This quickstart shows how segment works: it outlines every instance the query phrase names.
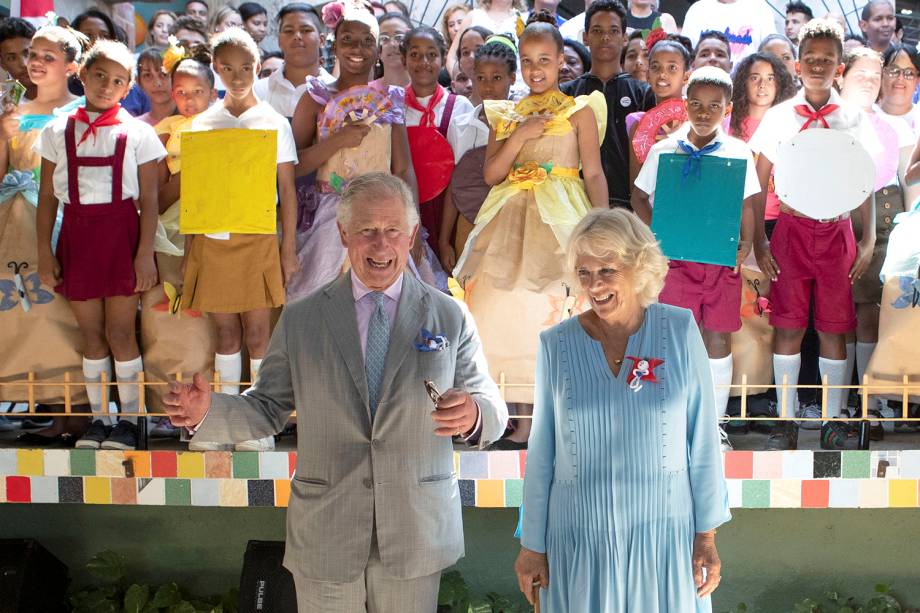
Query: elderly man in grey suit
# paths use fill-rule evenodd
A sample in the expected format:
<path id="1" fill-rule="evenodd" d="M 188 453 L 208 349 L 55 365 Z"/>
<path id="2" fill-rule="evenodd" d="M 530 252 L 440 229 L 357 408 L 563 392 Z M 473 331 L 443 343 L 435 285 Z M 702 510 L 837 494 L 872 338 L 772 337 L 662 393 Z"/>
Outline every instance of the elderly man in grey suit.
<path id="1" fill-rule="evenodd" d="M 310 296 L 285 306 L 254 386 L 240 397 L 211 393 L 205 380 L 197 374 L 191 384 L 172 383 L 165 404 L 174 424 L 188 427 L 202 440 L 231 442 L 258 439 L 281 431 L 295 406 L 298 413 L 298 457 L 287 516 L 287 544 L 284 564 L 294 576 L 300 613 L 320 613 L 365 611 L 387 613 L 430 612 L 435 610 L 441 571 L 464 555 L 459 489 L 453 462 L 453 437 L 484 448 L 504 432 L 508 412 L 489 373 L 474 323 L 465 306 L 404 272 L 420 220 L 407 184 L 386 173 L 373 173 L 354 179 L 344 192 L 337 214 L 340 233 L 350 259 L 352 270 Z M 444 392 L 434 405 L 426 389 L 427 380 Z"/>

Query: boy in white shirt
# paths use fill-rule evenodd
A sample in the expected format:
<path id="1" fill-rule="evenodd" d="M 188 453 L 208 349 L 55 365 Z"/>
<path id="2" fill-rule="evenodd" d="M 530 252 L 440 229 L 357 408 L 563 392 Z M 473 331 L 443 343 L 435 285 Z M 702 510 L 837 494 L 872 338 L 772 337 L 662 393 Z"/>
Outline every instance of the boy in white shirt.
<path id="1" fill-rule="evenodd" d="M 720 123 L 731 110 L 732 80 L 724 70 L 709 65 L 695 69 L 688 82 L 686 102 L 688 121 L 669 137 L 653 146 L 635 182 L 636 189 L 632 193 L 633 208 L 647 224 L 651 221 L 650 199 L 655 193 L 660 155 L 664 153 L 687 154 L 686 167 L 688 180 L 694 180 L 694 162 L 699 165 L 701 156 L 709 155 L 743 160 L 746 164 L 743 198 L 738 204 L 742 209 L 741 237 L 735 267 L 686 261 L 671 260 L 664 288 L 659 297 L 660 302 L 690 309 L 699 323 L 710 360 L 717 416 L 725 417 L 732 378 L 731 333 L 740 329 L 741 281 L 738 269 L 750 251 L 754 232 L 753 211 L 753 196 L 761 191 L 751 150 L 742 140 L 724 134 Z M 731 446 L 724 431 L 720 428 L 723 450 L 730 450 Z M 719 181 L 719 177 L 712 176 L 705 180 Z"/>

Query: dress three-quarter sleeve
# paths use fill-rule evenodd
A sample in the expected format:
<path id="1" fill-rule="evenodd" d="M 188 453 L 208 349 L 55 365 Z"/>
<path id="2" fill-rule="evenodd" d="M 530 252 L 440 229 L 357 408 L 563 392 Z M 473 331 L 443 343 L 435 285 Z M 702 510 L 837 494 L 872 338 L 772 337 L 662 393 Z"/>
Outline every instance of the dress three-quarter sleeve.
<path id="1" fill-rule="evenodd" d="M 731 519 L 729 508 L 727 488 L 722 470 L 722 458 L 715 409 L 709 358 L 696 324 L 688 313 L 686 330 L 687 376 L 687 450 L 694 515 L 695 532 L 704 532 L 717 527 Z"/>
<path id="2" fill-rule="evenodd" d="M 539 553 L 546 553 L 546 535 L 550 490 L 554 475 L 555 453 L 555 413 L 553 387 L 554 374 L 550 372 L 549 351 L 547 347 L 547 333 L 541 334 L 537 358 L 535 378 L 533 421 L 529 439 L 525 471 L 523 515 L 521 543 L 523 547 Z"/>

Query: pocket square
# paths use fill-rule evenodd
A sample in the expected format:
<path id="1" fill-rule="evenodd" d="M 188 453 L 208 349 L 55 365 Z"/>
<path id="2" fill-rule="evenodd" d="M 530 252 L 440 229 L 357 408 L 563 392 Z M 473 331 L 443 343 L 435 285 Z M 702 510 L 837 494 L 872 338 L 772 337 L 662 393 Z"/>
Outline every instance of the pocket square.
<path id="1" fill-rule="evenodd" d="M 433 334 L 428 330 L 423 328 L 420 333 L 419 338 L 419 342 L 415 342 L 415 347 L 418 351 L 425 352 L 435 352 L 444 350 L 449 347 L 449 340 L 443 335 L 437 334 Z"/>

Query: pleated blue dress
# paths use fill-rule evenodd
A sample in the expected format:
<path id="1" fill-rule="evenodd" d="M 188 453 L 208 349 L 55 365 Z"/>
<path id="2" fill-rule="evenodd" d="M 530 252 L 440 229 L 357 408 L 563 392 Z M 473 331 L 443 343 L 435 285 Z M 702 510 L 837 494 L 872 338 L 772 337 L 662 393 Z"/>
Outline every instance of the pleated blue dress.
<path id="1" fill-rule="evenodd" d="M 626 385 L 632 364 L 627 358 L 616 378 L 609 369 L 601 345 L 589 336 L 576 316 L 542 333 L 537 363 L 534 420 L 527 453 L 522 520 L 522 546 L 548 555 L 549 587 L 540 593 L 545 613 L 676 613 L 712 611 L 709 598 L 698 599 L 693 581 L 691 560 L 694 533 L 712 529 L 731 519 L 722 465 L 708 356 L 690 310 L 655 304 L 648 306 L 642 327 L 629 338 L 625 356 L 664 359 L 654 370 L 658 383 L 645 381 L 638 392 Z"/>

